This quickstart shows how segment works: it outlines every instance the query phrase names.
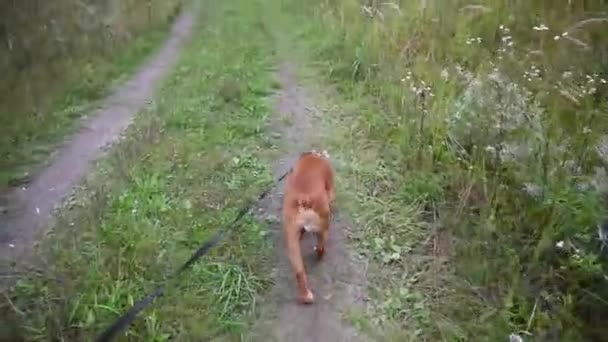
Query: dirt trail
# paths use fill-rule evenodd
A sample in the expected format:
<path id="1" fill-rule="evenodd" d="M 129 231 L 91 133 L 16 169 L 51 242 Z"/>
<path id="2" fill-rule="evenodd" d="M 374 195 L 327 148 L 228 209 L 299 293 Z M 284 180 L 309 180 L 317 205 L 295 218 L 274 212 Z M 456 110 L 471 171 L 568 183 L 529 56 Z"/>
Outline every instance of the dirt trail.
<path id="1" fill-rule="evenodd" d="M 287 258 L 281 229 L 280 214 L 284 184 L 280 184 L 260 205 L 259 214 L 269 222 L 275 237 L 275 247 L 277 260 L 275 286 L 268 298 L 264 298 L 262 314 L 251 331 L 247 339 L 255 341 L 287 341 L 291 342 L 310 341 L 357 341 L 362 340 L 354 329 L 347 324 L 342 316 L 348 310 L 360 306 L 363 302 L 364 277 L 346 248 L 345 235 L 349 228 L 348 221 L 338 214 L 334 216 L 330 229 L 330 235 L 326 257 L 318 263 L 313 253 L 314 237 L 306 236 L 302 242 L 302 250 L 311 287 L 317 300 L 313 305 L 307 306 L 296 304 L 293 272 Z M 278 97 L 278 115 L 272 127 L 282 134 L 283 156 L 273 164 L 275 176 L 279 176 L 289 169 L 301 152 L 314 148 L 324 149 L 315 138 L 316 128 L 314 117 L 314 107 L 303 89 L 297 86 L 292 67 L 287 63 L 280 67 L 280 80 L 282 87 Z"/>
<path id="2" fill-rule="evenodd" d="M 78 183 L 83 179 L 90 169 L 92 162 L 100 156 L 107 147 L 118 140 L 123 132 L 130 124 L 135 114 L 149 103 L 161 81 L 173 67 L 185 42 L 192 31 L 195 18 L 193 14 L 197 11 L 186 8 L 174 23 L 169 38 L 156 54 L 147 61 L 133 77 L 115 89 L 111 95 L 100 103 L 100 107 L 89 114 L 80 131 L 65 142 L 48 165 L 38 173 L 31 183 L 23 187 L 11 190 L 5 197 L 10 206 L 9 212 L 0 215 L 0 264 L 19 260 L 30 253 L 34 243 L 51 224 L 54 208 L 60 205 Z"/>

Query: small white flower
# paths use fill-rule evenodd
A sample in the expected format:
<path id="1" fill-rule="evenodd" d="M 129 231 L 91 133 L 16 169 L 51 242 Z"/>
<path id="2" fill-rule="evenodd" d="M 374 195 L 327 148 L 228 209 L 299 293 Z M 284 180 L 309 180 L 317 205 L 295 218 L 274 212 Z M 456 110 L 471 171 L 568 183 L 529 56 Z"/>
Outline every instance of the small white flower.
<path id="1" fill-rule="evenodd" d="M 562 37 L 558 36 L 554 36 L 553 40 L 554 39 L 556 41 L 560 39 Z"/>
<path id="2" fill-rule="evenodd" d="M 558 241 L 555 245 L 555 247 L 559 249 L 563 249 L 564 247 L 564 241 Z"/>
<path id="3" fill-rule="evenodd" d="M 564 37 L 568 36 L 568 32 L 564 32 L 563 34 L 562 32 L 562 37 Z"/>
<path id="4" fill-rule="evenodd" d="M 510 334 L 509 337 L 509 342 L 523 342 L 523 338 L 520 336 L 516 334 Z"/>
<path id="5" fill-rule="evenodd" d="M 8 245 L 10 248 L 14 248 L 15 246 L 15 245 L 11 243 Z"/>
<path id="6" fill-rule="evenodd" d="M 607 84 L 608 82 L 607 80 L 602 78 L 601 80 L 600 78 L 600 82 L 603 84 Z"/>
<path id="7" fill-rule="evenodd" d="M 545 31 L 550 29 L 546 26 L 547 25 L 542 24 L 538 26 L 534 26 L 533 29 L 533 30 L 538 31 Z"/>

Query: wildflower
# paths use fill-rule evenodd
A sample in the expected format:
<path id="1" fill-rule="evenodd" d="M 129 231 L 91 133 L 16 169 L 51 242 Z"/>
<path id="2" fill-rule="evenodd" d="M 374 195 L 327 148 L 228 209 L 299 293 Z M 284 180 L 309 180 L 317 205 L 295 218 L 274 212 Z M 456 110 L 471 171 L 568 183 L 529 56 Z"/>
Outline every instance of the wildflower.
<path id="1" fill-rule="evenodd" d="M 523 338 L 520 336 L 516 334 L 510 334 L 509 337 L 509 342 L 523 342 Z"/>
<path id="2" fill-rule="evenodd" d="M 538 26 L 534 26 L 533 29 L 533 30 L 538 31 L 546 31 L 550 29 L 546 26 L 547 25 L 542 24 Z"/>
<path id="3" fill-rule="evenodd" d="M 554 40 L 556 41 L 560 39 L 561 37 L 556 35 L 555 37 L 554 35 Z"/>
<path id="4" fill-rule="evenodd" d="M 563 249 L 564 247 L 564 241 L 558 241 L 555 245 L 555 247 L 559 249 Z"/>
<path id="5" fill-rule="evenodd" d="M 603 84 L 607 84 L 608 82 L 606 79 L 602 78 L 601 80 L 600 78 L 600 82 Z"/>

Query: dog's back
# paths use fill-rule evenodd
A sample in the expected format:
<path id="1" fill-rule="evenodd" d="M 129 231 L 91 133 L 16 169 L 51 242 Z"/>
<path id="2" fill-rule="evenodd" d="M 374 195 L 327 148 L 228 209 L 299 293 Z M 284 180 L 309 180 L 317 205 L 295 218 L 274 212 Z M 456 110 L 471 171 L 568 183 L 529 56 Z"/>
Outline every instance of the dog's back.
<path id="1" fill-rule="evenodd" d="M 285 204 L 296 211 L 302 212 L 303 210 L 310 209 L 319 214 L 328 212 L 331 199 L 330 191 L 333 187 L 333 171 L 327 159 L 314 153 L 309 152 L 302 154 L 286 181 Z"/>

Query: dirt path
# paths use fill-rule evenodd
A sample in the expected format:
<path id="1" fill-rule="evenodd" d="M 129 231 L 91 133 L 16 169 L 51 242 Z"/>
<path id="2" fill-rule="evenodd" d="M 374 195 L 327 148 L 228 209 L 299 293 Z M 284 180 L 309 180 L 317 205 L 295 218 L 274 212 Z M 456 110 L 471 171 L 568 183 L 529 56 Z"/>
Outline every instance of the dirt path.
<path id="1" fill-rule="evenodd" d="M 11 190 L 6 196 L 10 208 L 8 212 L 0 215 L 0 265 L 12 261 L 20 261 L 21 257 L 30 253 L 34 243 L 51 224 L 54 209 L 68 196 L 74 187 L 83 179 L 90 169 L 92 162 L 100 156 L 107 147 L 118 140 L 123 132 L 130 124 L 135 114 L 149 103 L 161 81 L 170 71 L 178 59 L 179 53 L 193 29 L 194 15 L 197 11 L 186 8 L 174 23 L 169 38 L 156 54 L 147 61 L 133 77 L 120 86 L 92 112 L 80 131 L 64 143 L 46 168 L 40 171 L 30 184 L 24 187 Z"/>
<path id="2" fill-rule="evenodd" d="M 348 310 L 360 306 L 363 302 L 364 277 L 346 248 L 345 233 L 350 228 L 346 219 L 336 214 L 330 227 L 330 235 L 326 257 L 319 263 L 313 253 L 314 238 L 306 235 L 302 243 L 302 249 L 311 287 L 316 297 L 315 304 L 307 306 L 296 304 L 293 273 L 287 258 L 281 231 L 280 214 L 282 203 L 283 184 L 280 184 L 275 191 L 260 204 L 259 215 L 269 221 L 275 236 L 275 247 L 277 260 L 275 285 L 269 297 L 261 303 L 263 307 L 261 316 L 255 324 L 248 338 L 254 341 L 287 341 L 291 342 L 310 341 L 355 341 L 362 340 L 354 329 L 344 321 L 343 314 Z M 304 90 L 297 85 L 292 68 L 289 64 L 283 64 L 279 73 L 282 89 L 279 93 L 277 115 L 273 128 L 282 134 L 283 156 L 273 164 L 275 175 L 283 174 L 294 162 L 299 154 L 312 148 L 323 149 L 322 145 L 315 139 L 316 125 L 314 118 L 314 107 Z"/>

